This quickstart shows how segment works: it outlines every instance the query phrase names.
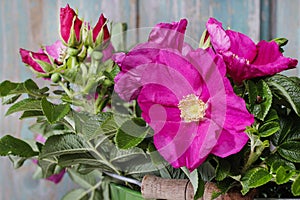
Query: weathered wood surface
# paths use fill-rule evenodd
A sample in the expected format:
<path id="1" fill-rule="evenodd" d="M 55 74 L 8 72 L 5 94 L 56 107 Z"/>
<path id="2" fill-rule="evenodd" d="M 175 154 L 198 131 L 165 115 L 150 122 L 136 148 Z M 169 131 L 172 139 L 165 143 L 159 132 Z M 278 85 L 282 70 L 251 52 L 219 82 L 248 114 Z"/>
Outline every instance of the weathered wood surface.
<path id="1" fill-rule="evenodd" d="M 267 39 L 274 37 L 287 37 L 290 41 L 285 55 L 299 57 L 300 41 L 300 2 L 292 0 L 208 0 L 150 0 L 68 0 L 51 1 L 47 0 L 2 0 L 0 10 L 0 81 L 7 79 L 19 81 L 34 77 L 31 73 L 21 62 L 18 52 L 20 47 L 32 50 L 37 50 L 41 44 L 52 44 L 59 36 L 58 30 L 59 14 L 59 8 L 69 3 L 71 7 L 78 8 L 79 13 L 84 19 L 95 23 L 101 12 L 105 13 L 106 17 L 115 22 L 128 22 L 132 41 L 145 39 L 150 28 L 135 30 L 135 28 L 148 27 L 153 27 L 156 23 L 164 21 L 175 21 L 181 18 L 188 18 L 189 23 L 187 33 L 190 38 L 197 43 L 203 30 L 208 17 L 212 16 L 223 22 L 224 25 L 249 35 L 257 42 L 260 38 Z M 65 191 L 75 186 L 65 177 L 63 183 L 58 185 L 39 180 L 32 180 L 31 176 L 34 170 L 32 162 L 27 162 L 24 167 L 15 171 L 7 158 L 0 158 L 0 200 L 55 199 L 59 199 Z M 34 135 L 27 130 L 30 121 L 20 122 L 17 114 L 7 117 L 3 117 L 8 107 L 0 106 L 0 136 L 9 133 L 18 137 L 33 138 Z M 298 71 L 294 70 L 289 74 L 296 75 Z"/>

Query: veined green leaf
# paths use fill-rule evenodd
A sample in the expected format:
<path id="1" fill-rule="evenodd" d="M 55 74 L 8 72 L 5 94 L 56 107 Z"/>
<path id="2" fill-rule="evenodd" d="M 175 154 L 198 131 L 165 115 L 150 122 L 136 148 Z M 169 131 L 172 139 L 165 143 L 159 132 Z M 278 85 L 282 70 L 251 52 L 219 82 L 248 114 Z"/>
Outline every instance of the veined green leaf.
<path id="1" fill-rule="evenodd" d="M 300 163 L 300 142 L 298 141 L 289 141 L 282 144 L 278 147 L 278 153 L 284 158 L 292 162 L 299 163 Z"/>
<path id="2" fill-rule="evenodd" d="M 283 75 L 278 74 L 266 79 L 267 84 L 269 85 L 273 92 L 283 98 L 289 103 L 291 107 L 299 117 L 300 115 L 300 86 L 294 81 L 288 77 L 287 77 Z"/>
<path id="3" fill-rule="evenodd" d="M 299 196 L 300 194 L 300 173 L 296 178 L 292 185 L 292 192 L 294 196 Z"/>
<path id="4" fill-rule="evenodd" d="M 42 159 L 47 157 L 56 156 L 60 156 L 66 154 L 86 153 L 89 152 L 90 148 L 84 141 L 83 138 L 77 135 L 69 133 L 70 134 L 56 135 L 50 136 L 45 143 L 45 144 L 42 149 L 41 153 L 39 157 Z"/>
<path id="5" fill-rule="evenodd" d="M 135 119 L 133 119 L 129 120 L 122 124 L 122 125 L 117 132 L 115 139 L 116 145 L 121 149 L 129 149 L 135 147 L 144 140 L 144 139 L 150 130 L 150 127 L 140 126 L 136 120 L 141 120 L 138 118 Z"/>
<path id="6" fill-rule="evenodd" d="M 64 117 L 69 113 L 71 109 L 69 104 L 63 104 L 55 105 L 48 101 L 47 100 L 46 98 L 43 98 L 41 102 L 41 104 L 42 110 L 48 121 L 48 122 L 52 124 L 58 121 Z"/>
<path id="7" fill-rule="evenodd" d="M 225 179 L 230 173 L 231 166 L 229 162 L 225 160 L 219 160 L 216 170 L 216 179 L 217 181 L 221 181 Z"/>
<path id="8" fill-rule="evenodd" d="M 101 127 L 102 124 L 112 116 L 112 113 L 107 112 L 105 113 L 100 113 L 97 115 L 92 115 L 87 113 L 81 112 L 75 112 L 73 113 L 75 125 L 75 129 L 77 133 L 81 133 L 87 141 L 88 140 L 89 140 L 97 137 L 98 135 L 103 134 L 104 134 L 103 130 Z"/>
<path id="9" fill-rule="evenodd" d="M 256 84 L 252 81 L 248 80 L 247 88 L 249 96 L 249 103 L 248 107 L 251 113 L 257 118 L 261 120 L 265 120 L 264 119 L 268 113 L 271 107 L 272 101 L 272 93 L 269 87 L 265 81 L 261 80 Z"/>
<path id="10" fill-rule="evenodd" d="M 278 131 L 279 131 L 280 127 L 279 123 L 274 121 L 270 121 L 270 122 L 265 123 L 260 126 L 258 130 L 259 132 L 259 136 L 262 137 L 268 137 L 274 134 Z"/>
<path id="11" fill-rule="evenodd" d="M 21 94 L 25 92 L 26 91 L 24 87 L 23 88 L 23 83 L 18 83 L 12 82 L 8 80 L 1 82 L 0 85 L 0 97 L 4 97 L 8 95 L 17 94 Z"/>
<path id="12" fill-rule="evenodd" d="M 92 172 L 88 174 L 81 174 L 76 171 L 74 170 L 76 169 L 69 168 L 68 171 L 68 173 L 73 182 L 74 182 L 78 184 L 82 187 L 86 189 L 88 189 L 92 187 L 96 184 L 96 179 L 93 172 Z"/>
<path id="13" fill-rule="evenodd" d="M 6 135 L 0 139 L 0 156 L 7 156 L 11 155 L 16 156 L 27 158 L 32 157 L 38 155 L 38 152 L 35 152 L 28 143 L 24 141 L 9 135 Z"/>
<path id="14" fill-rule="evenodd" d="M 40 111 L 41 109 L 40 100 L 32 99 L 33 98 L 29 98 L 20 101 L 11 106 L 8 110 L 6 114 L 7 115 L 9 115 L 16 112 L 23 111 Z"/>
<path id="15" fill-rule="evenodd" d="M 269 182 L 273 177 L 269 172 L 269 171 L 263 168 L 257 167 L 259 168 L 254 168 L 250 170 L 242 177 L 241 182 L 243 188 L 241 192 L 244 196 L 251 188 L 256 188 Z"/>
<path id="16" fill-rule="evenodd" d="M 284 168 L 286 167 L 281 166 L 277 169 L 276 173 L 276 177 L 275 180 L 277 184 L 283 184 L 288 182 L 289 180 L 290 182 L 291 177 L 293 177 L 296 173 L 296 171 L 288 169 Z"/>

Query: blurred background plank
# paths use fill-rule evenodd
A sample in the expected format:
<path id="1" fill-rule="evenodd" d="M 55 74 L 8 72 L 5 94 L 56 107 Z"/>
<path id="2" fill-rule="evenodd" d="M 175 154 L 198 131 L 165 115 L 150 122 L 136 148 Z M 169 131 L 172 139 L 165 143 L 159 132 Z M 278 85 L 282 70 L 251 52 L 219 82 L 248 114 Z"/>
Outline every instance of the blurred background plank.
<path id="1" fill-rule="evenodd" d="M 0 53 L 0 81 L 7 79 L 15 81 L 23 81 L 34 76 L 21 62 L 18 51 L 20 47 L 31 50 L 38 51 L 40 44 L 51 44 L 59 38 L 58 28 L 59 24 L 59 9 L 69 3 L 72 8 L 78 9 L 79 15 L 94 25 L 102 11 L 111 22 L 126 22 L 128 26 L 131 45 L 138 40 L 144 42 L 151 28 L 135 29 L 145 27 L 152 27 L 159 22 L 177 21 L 181 18 L 187 18 L 189 22 L 187 33 L 189 41 L 197 45 L 200 37 L 205 27 L 205 23 L 209 17 L 214 17 L 223 22 L 224 27 L 228 27 L 248 35 L 255 41 L 262 39 L 270 40 L 275 37 L 286 37 L 290 41 L 286 49 L 285 55 L 299 58 L 300 44 L 300 2 L 292 0 L 190 0 L 183 1 L 179 0 L 93 0 L 60 0 L 56 1 L 38 0 L 2 0 L 0 10 L 0 40 L 1 44 Z M 63 178 L 63 183 L 56 185 L 46 181 L 31 179 L 35 168 L 33 163 L 28 162 L 20 169 L 14 170 L 8 159 L 0 157 L 0 200 L 55 199 L 60 199 L 65 192 L 74 187 L 67 177 Z M 32 121 L 20 122 L 18 113 L 4 118 L 7 107 L 0 105 L 0 136 L 8 133 L 20 137 L 33 139 L 35 135 L 26 130 Z M 287 74 L 297 76 L 297 70 L 292 70 Z"/>

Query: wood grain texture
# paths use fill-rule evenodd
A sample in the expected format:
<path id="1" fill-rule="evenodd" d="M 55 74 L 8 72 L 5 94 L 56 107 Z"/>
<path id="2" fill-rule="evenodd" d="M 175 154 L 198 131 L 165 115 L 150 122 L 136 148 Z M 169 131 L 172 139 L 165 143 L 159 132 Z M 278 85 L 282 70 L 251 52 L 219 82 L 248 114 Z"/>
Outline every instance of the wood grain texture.
<path id="1" fill-rule="evenodd" d="M 300 12 L 299 14 L 300 6 L 300 1 L 288 0 L 283 1 L 277 0 L 275 2 L 275 14 L 271 20 L 276 22 L 275 24 L 274 31 L 272 34 L 273 38 L 280 37 L 284 37 L 288 39 L 289 41 L 285 48 L 285 55 L 288 56 L 300 59 Z M 300 75 L 300 68 L 298 63 L 298 69 L 289 70 L 283 74 L 294 76 L 298 75 L 299 77 Z"/>
<path id="2" fill-rule="evenodd" d="M 78 0 L 67 1 L 29 0 L 2 0 L 0 9 L 0 40 L 1 44 L 0 53 L 0 81 L 7 79 L 15 81 L 23 81 L 29 78 L 34 78 L 34 75 L 22 63 L 18 52 L 20 47 L 34 51 L 39 51 L 40 44 L 49 45 L 56 41 L 59 37 L 58 26 L 59 28 L 59 7 L 65 7 L 68 2 L 71 7 L 78 9 L 80 16 L 94 25 L 102 12 L 112 21 L 124 21 L 128 22 L 128 26 L 133 29 L 136 25 L 136 6 L 136 0 L 86 0 L 82 1 Z M 55 200 L 60 199 L 65 192 L 77 186 L 73 185 L 66 175 L 61 184 L 57 185 L 47 181 L 41 180 L 33 180 L 32 178 L 35 168 L 34 164 L 29 161 L 21 168 L 17 170 L 13 169 L 12 165 L 8 159 L 0 157 L 0 200 L 34 200 L 45 199 Z M 7 107 L 0 105 L 0 136 L 7 134 L 12 134 L 17 137 L 32 139 L 35 135 L 27 130 L 28 126 L 33 121 L 18 121 L 19 114 L 14 114 L 10 116 L 4 117 Z M 43 85 L 43 80 L 38 82 Z"/>
<path id="3" fill-rule="evenodd" d="M 300 2 L 292 0 L 219 0 L 149 0 L 60 0 L 56 1 L 42 0 L 1 0 L 0 5 L 0 40 L 1 44 L 0 53 L 0 81 L 7 79 L 15 81 L 22 81 L 35 76 L 22 63 L 18 52 L 20 47 L 31 50 L 37 51 L 42 43 L 47 45 L 56 41 L 59 36 L 58 30 L 59 22 L 59 9 L 69 3 L 71 7 L 78 9 L 80 16 L 94 25 L 102 11 L 111 22 L 128 22 L 130 46 L 134 44 L 136 40 L 145 41 L 151 28 L 140 28 L 145 27 L 152 27 L 159 22 L 177 21 L 181 18 L 188 18 L 189 24 L 187 34 L 196 46 L 205 27 L 205 23 L 209 17 L 214 17 L 223 22 L 223 26 L 248 34 L 253 40 L 258 41 L 260 37 L 264 39 L 270 39 L 270 36 L 288 38 L 290 41 L 286 49 L 286 55 L 299 58 L 300 52 Z M 0 200 L 59 199 L 68 190 L 73 187 L 69 179 L 65 177 L 62 184 L 57 185 L 41 180 L 34 180 L 30 177 L 34 171 L 34 165 L 28 161 L 22 169 L 14 170 L 8 159 L 0 157 Z M 18 121 L 19 114 L 3 117 L 8 107 L 0 106 L 0 136 L 8 133 L 18 137 L 33 138 L 34 134 L 29 132 L 27 128 L 31 121 Z M 297 75 L 297 70 L 292 70 L 289 75 Z M 270 10 L 270 1 L 276 6 Z"/>

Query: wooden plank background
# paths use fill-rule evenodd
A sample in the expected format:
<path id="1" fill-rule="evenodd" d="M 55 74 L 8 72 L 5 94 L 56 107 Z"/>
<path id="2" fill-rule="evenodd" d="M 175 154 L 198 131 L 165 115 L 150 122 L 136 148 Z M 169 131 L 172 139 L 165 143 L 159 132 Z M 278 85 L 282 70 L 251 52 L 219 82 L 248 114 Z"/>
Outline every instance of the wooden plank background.
<path id="1" fill-rule="evenodd" d="M 18 52 L 20 47 L 32 50 L 38 50 L 41 44 L 52 44 L 58 37 L 59 9 L 69 3 L 71 7 L 78 9 L 80 16 L 94 24 L 102 11 L 112 22 L 128 22 L 132 41 L 143 41 L 150 29 L 141 27 L 150 27 L 161 21 L 174 21 L 187 17 L 189 22 L 187 34 L 191 41 L 198 42 L 208 17 L 212 16 L 223 22 L 224 26 L 248 34 L 255 41 L 262 39 L 268 40 L 275 37 L 287 37 L 290 41 L 287 47 L 286 55 L 299 58 L 300 48 L 300 1 L 288 0 L 283 1 L 277 0 L 188 0 L 184 1 L 178 0 L 89 0 L 61 0 L 57 1 L 41 0 L 1 0 L 0 17 L 0 81 L 7 79 L 18 81 L 23 81 L 34 76 L 30 72 L 21 62 Z M 33 180 L 34 164 L 28 161 L 22 169 L 14 170 L 8 158 L 0 158 L 0 200 L 59 199 L 65 191 L 75 187 L 66 176 L 61 184 L 57 185 L 41 180 Z M 30 133 L 27 128 L 31 121 L 20 122 L 17 114 L 7 117 L 3 117 L 8 107 L 0 106 L 0 136 L 7 134 L 12 134 L 18 137 L 33 138 L 34 134 Z M 297 76 L 297 70 L 292 70 L 286 74 Z"/>

